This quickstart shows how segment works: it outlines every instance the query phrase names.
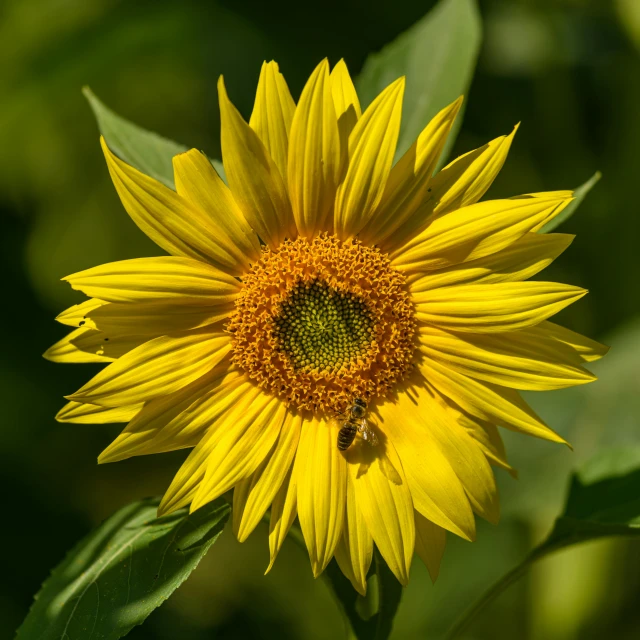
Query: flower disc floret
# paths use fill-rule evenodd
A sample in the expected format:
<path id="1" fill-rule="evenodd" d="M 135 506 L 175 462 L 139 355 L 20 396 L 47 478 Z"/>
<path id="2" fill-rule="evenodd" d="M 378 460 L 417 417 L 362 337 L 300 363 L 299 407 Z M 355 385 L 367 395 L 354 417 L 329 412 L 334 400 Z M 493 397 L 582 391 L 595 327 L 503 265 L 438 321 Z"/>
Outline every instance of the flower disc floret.
<path id="1" fill-rule="evenodd" d="M 413 307 L 406 289 L 404 276 L 390 265 L 388 258 L 377 249 L 364 246 L 357 240 L 342 242 L 334 236 L 324 234 L 313 239 L 300 238 L 286 241 L 275 251 L 265 248 L 261 258 L 243 279 L 243 287 L 227 329 L 232 335 L 233 361 L 265 390 L 278 396 L 296 408 L 327 412 L 340 411 L 356 397 L 369 399 L 386 395 L 410 370 L 414 347 L 415 322 Z"/>

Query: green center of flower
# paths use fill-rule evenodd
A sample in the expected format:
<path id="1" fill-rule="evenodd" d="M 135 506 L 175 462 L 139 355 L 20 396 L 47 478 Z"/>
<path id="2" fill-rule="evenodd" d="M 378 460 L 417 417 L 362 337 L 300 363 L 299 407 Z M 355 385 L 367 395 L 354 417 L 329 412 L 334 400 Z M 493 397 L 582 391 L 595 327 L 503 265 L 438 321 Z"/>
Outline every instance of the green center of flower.
<path id="1" fill-rule="evenodd" d="M 351 293 L 337 291 L 323 282 L 317 280 L 310 282 L 300 282 L 290 293 L 287 300 L 283 302 L 280 312 L 274 320 L 274 333 L 281 349 L 286 353 L 296 368 L 320 371 L 336 371 L 343 365 L 365 354 L 368 347 L 374 339 L 374 319 L 363 301 Z"/>

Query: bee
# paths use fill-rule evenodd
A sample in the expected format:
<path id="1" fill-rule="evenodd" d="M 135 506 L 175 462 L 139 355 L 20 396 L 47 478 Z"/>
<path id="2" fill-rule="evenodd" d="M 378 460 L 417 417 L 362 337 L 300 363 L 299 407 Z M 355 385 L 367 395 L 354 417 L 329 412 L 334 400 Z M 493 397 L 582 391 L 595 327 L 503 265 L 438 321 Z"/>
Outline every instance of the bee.
<path id="1" fill-rule="evenodd" d="M 367 405 L 366 401 L 360 398 L 355 398 L 353 402 L 346 412 L 339 417 L 342 421 L 337 440 L 337 446 L 340 451 L 346 451 L 352 444 L 357 434 L 365 441 L 372 446 L 378 445 L 378 439 L 374 432 L 372 431 L 366 418 L 367 409 Z"/>

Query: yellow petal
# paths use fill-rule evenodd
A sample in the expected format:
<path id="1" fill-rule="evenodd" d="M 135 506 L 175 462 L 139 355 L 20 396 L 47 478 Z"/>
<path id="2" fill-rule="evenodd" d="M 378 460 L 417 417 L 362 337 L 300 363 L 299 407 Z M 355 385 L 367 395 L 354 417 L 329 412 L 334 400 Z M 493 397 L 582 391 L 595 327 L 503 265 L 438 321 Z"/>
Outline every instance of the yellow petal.
<path id="1" fill-rule="evenodd" d="M 229 371 L 228 362 L 223 362 L 204 375 L 178 391 L 157 398 L 145 404 L 143 409 L 135 416 L 122 432 L 101 454 L 98 459 L 99 463 L 113 462 L 140 455 L 147 455 L 196 446 L 207 431 L 215 428 L 243 394 L 251 393 L 253 389 L 241 372 Z"/>
<path id="2" fill-rule="evenodd" d="M 331 225 L 328 221 L 334 201 L 341 161 L 340 143 L 337 118 L 331 92 L 328 65 L 326 58 L 317 66 L 304 87 L 291 126 L 288 165 L 288 181 L 293 213 L 298 231 L 302 236 L 313 237 L 317 232 L 330 230 Z"/>
<path id="3" fill-rule="evenodd" d="M 226 251 L 225 256 L 219 258 L 219 262 L 223 262 L 225 270 L 234 275 L 241 275 L 259 258 L 261 253 L 259 239 L 248 223 L 234 200 L 230 190 L 219 176 L 206 156 L 196 148 L 173 157 L 174 175 L 177 193 L 201 211 L 213 236 Z"/>
<path id="4" fill-rule="evenodd" d="M 71 363 L 112 362 L 146 341 L 145 336 L 135 335 L 113 335 L 87 328 L 83 326 L 75 330 L 50 347 L 42 356 L 49 361 L 60 363 Z"/>
<path id="5" fill-rule="evenodd" d="M 539 221 L 563 210 L 571 200 L 566 198 L 550 196 L 547 200 L 541 198 L 492 200 L 471 205 L 435 219 L 421 234 L 391 254 L 393 266 L 404 272 L 410 271 L 414 272 L 442 268 L 488 256 L 507 247 L 530 231 Z"/>
<path id="6" fill-rule="evenodd" d="M 110 151 L 103 137 L 101 142 L 111 177 L 125 209 L 139 228 L 160 247 L 172 255 L 193 258 L 210 262 L 218 267 L 225 268 L 232 259 L 224 245 L 218 241 L 214 234 L 207 217 L 202 211 L 164 185 L 120 160 Z"/>
<path id="7" fill-rule="evenodd" d="M 382 198 L 370 222 L 360 233 L 360 238 L 366 242 L 387 248 L 386 239 L 416 212 L 427 196 L 432 175 L 463 101 L 462 96 L 439 112 L 424 129 L 416 141 L 391 170 Z"/>
<path id="8" fill-rule="evenodd" d="M 265 410 L 250 423 L 239 423 L 228 425 L 225 433 L 216 446 L 210 453 L 207 461 L 205 475 L 196 493 L 191 506 L 193 512 L 232 488 L 239 482 L 253 473 L 267 456 L 279 435 L 287 413 L 287 408 L 279 399 L 272 397 Z"/>
<path id="9" fill-rule="evenodd" d="M 518 392 L 507 388 L 497 387 L 488 383 L 481 383 L 435 361 L 423 359 L 418 366 L 419 370 L 432 386 L 436 388 L 442 395 L 450 399 L 463 410 L 477 417 L 518 432 L 559 443 L 568 444 L 564 439 L 549 428 L 535 413 L 521 397 Z"/>
<path id="10" fill-rule="evenodd" d="M 500 137 L 475 150 L 461 156 L 445 167 L 434 179 L 433 184 L 432 199 L 437 203 L 433 210 L 436 215 L 441 215 L 449 211 L 477 202 L 487 191 L 499 173 L 506 159 L 519 125 L 515 126 L 511 134 Z"/>
<path id="11" fill-rule="evenodd" d="M 446 456 L 442 451 L 429 428 L 430 415 L 429 408 L 416 405 L 406 392 L 400 392 L 397 403 L 384 403 L 379 409 L 385 431 L 399 454 L 411 491 L 414 508 L 439 525 L 468 540 L 475 540 L 475 523 L 470 503 L 465 494 L 464 488 Z"/>
<path id="12" fill-rule="evenodd" d="M 332 557 L 336 546 L 342 534 L 346 500 L 346 460 L 336 446 L 339 426 L 332 421 L 328 423 L 314 417 L 303 424 L 296 460 L 299 467 L 297 471 L 297 493 L 298 515 L 302 531 L 309 553 L 313 571 L 315 578 L 322 572 Z"/>
<path id="13" fill-rule="evenodd" d="M 164 303 L 144 303 L 140 304 L 116 303 L 106 304 L 88 313 L 87 318 L 88 323 L 107 335 L 118 334 L 157 336 L 198 328 L 213 324 L 227 317 L 234 309 L 233 303 L 193 305 L 185 305 L 180 303 L 180 299 L 176 297 L 175 301 Z"/>
<path id="14" fill-rule="evenodd" d="M 350 76 L 345 62 L 342 58 L 334 67 L 330 75 L 331 90 L 335 109 L 338 120 L 338 125 L 340 136 L 340 142 L 343 153 L 348 147 L 348 142 L 349 136 L 362 114 L 360 104 L 355 87 Z M 346 160 L 346 154 L 343 154 Z"/>
<path id="15" fill-rule="evenodd" d="M 331 90 L 337 117 L 341 118 L 346 112 L 353 111 L 356 120 L 362 116 L 361 108 L 357 93 L 346 64 L 342 58 L 333 68 L 330 75 Z"/>
<path id="16" fill-rule="evenodd" d="M 116 360 L 142 344 L 149 338 L 147 336 L 139 335 L 123 335 L 106 333 L 101 331 L 88 330 L 71 340 L 73 346 L 85 353 L 94 355 L 98 357 L 111 361 Z"/>
<path id="17" fill-rule="evenodd" d="M 350 581 L 357 592 L 364 596 L 367 589 L 367 577 L 373 554 L 373 539 L 362 514 L 356 503 L 355 492 L 352 481 L 348 477 L 347 484 L 347 493 L 346 516 L 342 538 L 336 549 L 335 557 L 343 573 Z"/>
<path id="18" fill-rule="evenodd" d="M 575 357 L 577 362 L 590 362 L 598 360 L 602 357 L 609 351 L 609 347 L 568 329 L 548 321 L 544 321 L 535 326 L 528 328 L 526 334 L 531 340 L 553 341 L 553 348 L 561 351 L 565 357 Z"/>
<path id="19" fill-rule="evenodd" d="M 574 236 L 566 234 L 542 234 L 528 233 L 500 251 L 484 257 L 420 275 L 413 274 L 408 278 L 411 292 L 416 293 L 445 286 L 473 283 L 491 283 L 523 281 L 543 270 L 571 244 Z"/>
<path id="20" fill-rule="evenodd" d="M 142 408 L 142 404 L 112 408 L 107 408 L 96 405 L 73 402 L 69 402 L 60 410 L 56 416 L 57 422 L 84 424 L 105 424 L 112 423 L 127 422 L 133 418 Z"/>
<path id="21" fill-rule="evenodd" d="M 532 339 L 528 330 L 494 334 L 472 334 L 456 335 L 434 327 L 426 326 L 420 328 L 420 349 L 423 354 L 457 370 L 466 375 L 500 385 L 523 390 L 552 390 L 595 381 L 595 376 L 562 355 L 561 351 L 554 350 L 554 340 Z"/>
<path id="22" fill-rule="evenodd" d="M 416 546 L 415 551 L 427 568 L 431 578 L 432 582 L 435 582 L 439 574 L 441 560 L 444 553 L 446 542 L 446 531 L 430 521 L 416 511 L 415 516 L 416 538 Z"/>
<path id="23" fill-rule="evenodd" d="M 177 304 L 220 304 L 232 302 L 236 298 L 240 288 L 237 280 L 221 271 L 207 264 L 186 258 L 165 256 L 159 257 L 140 258 L 107 263 L 63 278 L 75 289 L 110 302 L 166 302 L 171 301 Z"/>
<path id="24" fill-rule="evenodd" d="M 346 175 L 336 194 L 334 221 L 334 232 L 343 240 L 355 236 L 369 221 L 380 201 L 391 169 L 400 127 L 405 80 L 403 76 L 387 87 L 371 104 L 357 123 L 349 138 L 349 163 Z"/>
<path id="25" fill-rule="evenodd" d="M 445 457 L 451 468 L 460 481 L 475 512 L 493 524 L 498 522 L 500 513 L 498 493 L 492 469 L 478 444 L 457 421 L 459 413 L 455 411 L 430 387 L 416 385 L 411 390 L 414 401 L 407 403 L 407 415 L 411 415 L 411 419 L 422 426 L 421 433 L 425 431 Z"/>
<path id="26" fill-rule="evenodd" d="M 458 418 L 458 422 L 478 444 L 489 461 L 495 465 L 508 471 L 515 478 L 519 477 L 517 471 L 510 466 L 507 460 L 505 447 L 497 427 L 491 423 L 469 415 L 460 411 Z"/>
<path id="27" fill-rule="evenodd" d="M 473 284 L 441 288 L 413 295 L 416 306 L 416 315 L 419 320 L 448 330 L 489 333 L 512 331 L 534 325 L 548 318 L 585 295 L 587 291 L 578 287 L 550 282 L 531 281 L 527 282 L 488 284 Z"/>
<path id="28" fill-rule="evenodd" d="M 228 335 L 221 333 L 192 332 L 183 335 L 158 337 L 139 346 L 109 365 L 68 399 L 111 407 L 134 404 L 151 400 L 156 397 L 174 392 L 200 377 L 210 370 L 228 354 L 231 348 Z"/>
<path id="29" fill-rule="evenodd" d="M 270 454 L 255 471 L 236 486 L 234 491 L 233 524 L 234 531 L 239 541 L 243 542 L 260 522 L 264 514 L 282 485 L 291 467 L 299 441 L 302 420 L 301 416 L 288 412 L 278 438 Z"/>
<path id="30" fill-rule="evenodd" d="M 282 178 L 287 182 L 287 171 L 289 134 L 296 107 L 284 77 L 280 72 L 277 62 L 272 61 L 263 63 L 256 93 L 254 105 L 249 124 L 251 128 L 255 131 L 269 153 L 279 171 Z"/>
<path id="31" fill-rule="evenodd" d="M 103 362 L 110 362 L 114 359 L 105 355 L 79 349 L 73 342 L 89 332 L 96 333 L 94 330 L 81 327 L 68 334 L 46 350 L 42 357 L 52 362 L 61 363 L 80 363 Z"/>
<path id="32" fill-rule="evenodd" d="M 231 404 L 226 404 L 221 413 L 217 413 L 215 419 L 178 471 L 162 500 L 158 510 L 159 516 L 171 513 L 192 503 L 203 482 L 211 457 L 224 439 L 229 438 L 232 433 L 236 435 L 249 428 L 253 423 L 257 423 L 259 428 L 271 419 L 274 410 L 280 404 L 277 400 L 265 394 L 254 385 L 248 383 L 244 388 L 244 393 L 238 395 Z"/>
<path id="33" fill-rule="evenodd" d="M 248 125 L 228 98 L 222 76 L 218 83 L 218 89 L 221 119 L 221 143 L 224 166 L 229 184 L 235 200 L 249 223 L 263 241 L 272 249 L 276 249 L 286 237 L 295 237 L 295 227 L 285 184 L 276 165 L 255 131 Z"/>
<path id="34" fill-rule="evenodd" d="M 96 328 L 87 322 L 87 314 L 92 311 L 105 304 L 105 302 L 94 298 L 91 298 L 79 304 L 74 305 L 59 314 L 56 318 L 57 321 L 66 325 L 75 327 Z"/>
<path id="35" fill-rule="evenodd" d="M 546 198 L 550 192 L 538 192 L 534 193 L 526 194 L 520 197 L 527 198 Z M 534 232 L 538 232 L 543 227 L 551 220 L 556 216 L 551 214 L 547 219 L 542 221 L 535 226 L 532 230 Z M 574 191 L 566 190 L 567 197 L 573 198 L 575 195 Z"/>
<path id="36" fill-rule="evenodd" d="M 474 203 L 478 201 L 490 187 L 503 165 L 518 127 L 508 136 L 502 136 L 475 150 L 461 156 L 441 170 L 431 181 L 427 197 L 411 217 L 392 233 L 386 245 L 390 251 L 400 247 L 424 229 L 432 217 L 436 217 Z"/>
<path id="37" fill-rule="evenodd" d="M 285 539 L 297 514 L 297 470 L 298 465 L 294 462 L 289 471 L 283 483 L 274 498 L 270 514 L 269 538 L 270 556 L 270 562 L 264 574 L 270 571 Z"/>
<path id="38" fill-rule="evenodd" d="M 359 441 L 347 451 L 349 476 L 355 491 L 356 502 L 377 547 L 390 568 L 401 584 L 408 584 L 410 567 L 415 545 L 415 528 L 412 498 L 408 482 L 398 455 L 391 441 L 381 433 L 379 445 L 370 448 Z"/>

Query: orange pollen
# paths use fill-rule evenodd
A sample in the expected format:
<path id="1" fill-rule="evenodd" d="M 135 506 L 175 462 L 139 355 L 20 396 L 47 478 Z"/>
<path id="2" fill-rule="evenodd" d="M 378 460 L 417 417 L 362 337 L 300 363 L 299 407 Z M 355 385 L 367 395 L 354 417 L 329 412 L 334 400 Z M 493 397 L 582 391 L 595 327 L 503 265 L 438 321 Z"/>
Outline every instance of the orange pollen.
<path id="1" fill-rule="evenodd" d="M 405 277 L 390 265 L 388 257 L 377 249 L 364 246 L 357 240 L 342 242 L 335 236 L 324 234 L 313 239 L 286 240 L 275 252 L 265 247 L 261 258 L 242 279 L 242 290 L 226 327 L 232 337 L 233 361 L 263 389 L 297 408 L 330 413 L 340 412 L 357 397 L 369 400 L 387 395 L 409 372 L 414 349 L 415 320 L 413 306 L 405 286 Z"/>

